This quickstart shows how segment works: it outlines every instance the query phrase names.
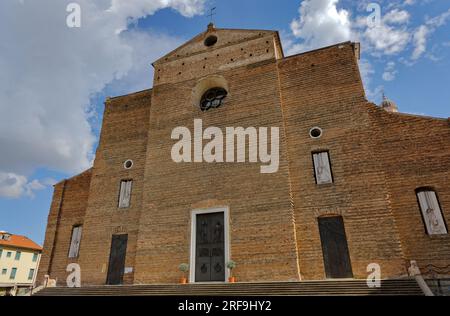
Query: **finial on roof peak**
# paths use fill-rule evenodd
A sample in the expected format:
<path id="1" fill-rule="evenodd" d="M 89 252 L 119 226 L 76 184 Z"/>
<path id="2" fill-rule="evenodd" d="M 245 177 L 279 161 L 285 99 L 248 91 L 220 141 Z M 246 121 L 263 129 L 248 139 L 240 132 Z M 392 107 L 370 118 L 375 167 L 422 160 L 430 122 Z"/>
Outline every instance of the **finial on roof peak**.
<path id="1" fill-rule="evenodd" d="M 398 112 L 398 108 L 395 102 L 387 98 L 383 90 L 382 97 L 382 101 L 380 106 L 386 111 L 389 112 Z"/>
<path id="2" fill-rule="evenodd" d="M 215 14 L 216 16 L 216 13 L 215 12 L 217 8 L 216 7 L 212 7 L 210 10 L 210 14 L 208 16 L 210 19 L 210 23 L 208 25 L 208 31 L 214 30 L 215 28 L 213 21 L 214 21 L 213 18 Z"/>

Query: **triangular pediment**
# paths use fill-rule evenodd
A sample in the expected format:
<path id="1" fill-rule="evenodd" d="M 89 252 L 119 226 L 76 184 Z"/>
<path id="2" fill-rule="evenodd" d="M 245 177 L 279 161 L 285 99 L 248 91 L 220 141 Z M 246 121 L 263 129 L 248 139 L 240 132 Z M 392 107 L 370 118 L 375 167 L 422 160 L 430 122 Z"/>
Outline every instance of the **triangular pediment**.
<path id="1" fill-rule="evenodd" d="M 265 30 L 228 29 L 218 29 L 210 25 L 207 30 L 196 36 L 181 46 L 154 62 L 156 64 L 167 62 L 194 55 L 237 44 L 259 38 L 270 36 L 274 37 L 277 46 L 281 47 L 280 39 L 277 31 Z M 214 45 L 210 46 L 205 45 L 205 40 L 214 35 L 217 39 L 217 41 Z"/>

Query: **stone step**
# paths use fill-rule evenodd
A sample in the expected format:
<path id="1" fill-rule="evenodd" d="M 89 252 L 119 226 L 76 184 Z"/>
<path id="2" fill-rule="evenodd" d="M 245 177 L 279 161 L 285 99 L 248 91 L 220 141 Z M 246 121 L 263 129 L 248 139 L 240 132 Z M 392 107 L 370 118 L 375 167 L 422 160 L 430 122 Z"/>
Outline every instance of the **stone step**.
<path id="1" fill-rule="evenodd" d="M 333 296 L 346 295 L 350 296 L 361 295 L 424 295 L 415 281 L 416 280 L 404 279 L 399 280 L 381 280 L 381 288 L 369 288 L 365 280 L 319 281 L 283 282 L 240 283 L 228 284 L 230 283 L 211 284 L 190 284 L 182 285 L 178 284 L 136 285 L 110 286 L 88 286 L 80 288 L 67 288 L 63 287 L 47 288 L 40 291 L 35 294 L 37 296 L 113 296 L 117 295 L 124 296 L 237 296 L 307 296 L 328 295 Z"/>

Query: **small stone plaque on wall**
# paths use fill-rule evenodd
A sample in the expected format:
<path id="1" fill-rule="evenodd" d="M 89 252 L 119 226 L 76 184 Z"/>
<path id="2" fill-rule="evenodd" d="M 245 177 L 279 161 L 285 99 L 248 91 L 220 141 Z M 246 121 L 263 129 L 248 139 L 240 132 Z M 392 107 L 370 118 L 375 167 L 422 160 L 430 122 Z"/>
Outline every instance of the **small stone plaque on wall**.
<path id="1" fill-rule="evenodd" d="M 133 271 L 133 267 L 125 267 L 124 272 L 126 274 L 132 273 Z"/>

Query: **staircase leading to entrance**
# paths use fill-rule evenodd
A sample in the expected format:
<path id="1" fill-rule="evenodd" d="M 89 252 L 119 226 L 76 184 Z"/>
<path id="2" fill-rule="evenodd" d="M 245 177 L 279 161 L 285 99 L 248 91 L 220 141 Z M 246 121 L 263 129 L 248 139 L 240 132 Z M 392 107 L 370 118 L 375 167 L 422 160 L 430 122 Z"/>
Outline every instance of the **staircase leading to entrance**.
<path id="1" fill-rule="evenodd" d="M 336 296 L 397 295 L 424 295 L 415 280 L 405 279 L 400 280 L 381 280 L 381 288 L 368 288 L 365 280 L 339 280 L 288 282 L 241 283 L 188 284 L 184 285 L 171 284 L 159 285 L 133 285 L 111 286 L 93 286 L 78 288 L 69 288 L 61 287 L 45 288 L 34 295 L 39 296 Z"/>

